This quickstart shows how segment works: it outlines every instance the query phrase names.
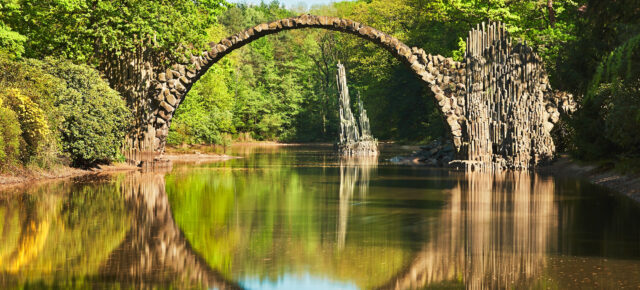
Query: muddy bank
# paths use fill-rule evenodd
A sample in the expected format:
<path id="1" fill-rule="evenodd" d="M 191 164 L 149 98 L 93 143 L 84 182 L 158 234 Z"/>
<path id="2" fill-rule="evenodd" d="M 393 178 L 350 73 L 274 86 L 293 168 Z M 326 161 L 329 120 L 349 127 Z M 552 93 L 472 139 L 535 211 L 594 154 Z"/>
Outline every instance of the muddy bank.
<path id="1" fill-rule="evenodd" d="M 122 163 L 110 165 L 103 165 L 90 169 L 81 169 L 64 166 L 58 166 L 49 170 L 39 169 L 27 169 L 23 168 L 15 169 L 10 173 L 4 174 L 0 174 L 0 190 L 26 185 L 30 185 L 46 181 L 57 180 L 103 173 L 114 172 L 121 172 L 138 170 L 138 167 Z"/>
<path id="2" fill-rule="evenodd" d="M 0 174 L 0 190 L 30 185 L 47 181 L 51 181 L 100 174 L 144 170 L 149 170 L 149 168 L 143 168 L 125 163 L 119 163 L 110 165 L 101 165 L 95 168 L 89 169 L 82 169 L 63 166 L 58 166 L 49 170 L 37 169 L 17 168 L 5 174 Z M 158 161 L 166 162 L 169 169 L 172 162 L 200 162 L 223 161 L 240 157 L 218 154 L 202 154 L 197 152 L 195 153 L 187 153 L 183 154 L 177 153 L 171 154 L 167 154 L 157 157 Z"/>
<path id="3" fill-rule="evenodd" d="M 582 178 L 587 180 L 592 183 L 606 187 L 612 190 L 628 196 L 634 200 L 640 203 L 640 174 L 621 174 L 610 169 L 606 169 L 591 165 L 582 165 L 577 163 L 566 157 L 561 157 L 551 165 L 540 167 L 536 171 L 543 174 L 550 174 L 556 176 L 562 176 Z"/>

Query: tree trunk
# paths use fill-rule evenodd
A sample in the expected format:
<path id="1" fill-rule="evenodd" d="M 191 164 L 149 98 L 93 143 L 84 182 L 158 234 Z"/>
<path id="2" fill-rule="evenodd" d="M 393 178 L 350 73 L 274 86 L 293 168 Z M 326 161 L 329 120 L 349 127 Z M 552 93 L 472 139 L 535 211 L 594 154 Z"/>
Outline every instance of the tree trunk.
<path id="1" fill-rule="evenodd" d="M 555 11 L 553 7 L 553 0 L 548 0 L 547 3 L 547 8 L 549 16 L 549 22 L 551 27 L 553 28 L 555 25 L 556 20 L 555 17 Z"/>

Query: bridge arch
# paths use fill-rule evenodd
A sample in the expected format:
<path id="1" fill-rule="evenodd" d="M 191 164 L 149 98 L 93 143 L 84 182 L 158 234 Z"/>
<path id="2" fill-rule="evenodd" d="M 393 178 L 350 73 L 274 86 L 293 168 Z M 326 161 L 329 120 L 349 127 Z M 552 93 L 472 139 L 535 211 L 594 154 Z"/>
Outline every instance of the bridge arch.
<path id="1" fill-rule="evenodd" d="M 569 113 L 575 109 L 576 104 L 570 94 L 552 90 L 541 58 L 526 44 L 512 42 L 504 25 L 497 23 L 479 25 L 468 33 L 465 60 L 460 62 L 437 55 L 430 55 L 420 48 L 407 46 L 396 38 L 373 28 L 350 20 L 326 16 L 303 15 L 258 25 L 226 38 L 217 43 L 211 43 L 208 50 L 190 58 L 190 62 L 186 64 L 176 64 L 160 72 L 147 68 L 135 97 L 131 105 L 136 115 L 134 131 L 130 133 L 123 153 L 131 161 L 154 161 L 156 155 L 163 153 L 174 112 L 191 88 L 208 70 L 212 65 L 231 52 L 261 37 L 292 29 L 317 28 L 352 34 L 372 42 L 385 49 L 407 66 L 433 91 L 435 99 L 448 126 L 458 157 L 458 163 L 467 168 L 494 169 L 528 169 L 551 159 L 556 150 L 550 133 L 562 112 Z M 130 93 L 128 88 L 124 88 L 125 93 Z"/>
<path id="2" fill-rule="evenodd" d="M 450 127 L 454 142 L 458 148 L 462 142 L 462 116 L 464 116 L 464 86 L 465 64 L 451 59 L 427 54 L 423 49 L 407 46 L 396 38 L 376 29 L 351 20 L 326 16 L 303 15 L 257 25 L 226 38 L 217 43 L 209 43 L 210 49 L 196 56 L 192 56 L 189 64 L 176 64 L 157 74 L 151 84 L 152 88 L 150 92 L 151 106 L 146 128 L 146 136 L 140 136 L 141 141 L 146 144 L 145 149 L 163 154 L 169 129 L 174 112 L 184 99 L 194 83 L 198 81 L 208 70 L 212 66 L 229 53 L 261 37 L 289 30 L 307 28 L 318 28 L 351 34 L 372 42 L 388 51 L 397 59 L 407 66 L 422 80 L 431 88 L 446 120 Z"/>

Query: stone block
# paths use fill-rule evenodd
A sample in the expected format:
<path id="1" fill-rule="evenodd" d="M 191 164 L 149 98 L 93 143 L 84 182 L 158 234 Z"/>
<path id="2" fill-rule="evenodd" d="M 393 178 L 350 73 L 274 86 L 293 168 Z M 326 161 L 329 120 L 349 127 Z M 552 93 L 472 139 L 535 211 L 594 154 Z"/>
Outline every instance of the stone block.
<path id="1" fill-rule="evenodd" d="M 445 99 L 439 103 L 444 103 L 440 106 L 442 107 L 441 109 L 445 114 L 450 112 L 451 110 L 451 106 L 449 101 Z"/>
<path id="2" fill-rule="evenodd" d="M 319 19 L 320 24 L 324 26 L 330 25 L 330 22 L 327 16 L 320 16 Z"/>
<path id="3" fill-rule="evenodd" d="M 173 107 L 176 107 L 177 103 L 177 99 L 172 94 L 169 94 L 165 97 L 165 101 L 170 105 Z"/>
<path id="4" fill-rule="evenodd" d="M 433 76 L 433 75 L 429 74 L 431 73 L 427 73 L 423 75 L 422 80 L 430 84 L 434 84 L 435 80 Z"/>
<path id="5" fill-rule="evenodd" d="M 159 102 L 163 101 L 165 98 L 164 94 L 162 92 L 158 94 L 155 98 L 155 100 L 157 100 Z"/>
<path id="6" fill-rule="evenodd" d="M 166 112 L 171 113 L 176 109 L 167 103 L 168 102 L 162 101 L 160 104 L 160 105 Z"/>
<path id="7" fill-rule="evenodd" d="M 424 70 L 422 65 L 421 65 L 416 61 L 411 63 L 411 69 L 415 71 L 416 72 L 422 71 Z"/>
<path id="8" fill-rule="evenodd" d="M 179 82 L 176 84 L 176 88 L 180 93 L 184 93 L 188 90 L 187 89 L 184 85 Z"/>
<path id="9" fill-rule="evenodd" d="M 170 114 L 163 110 L 159 110 L 158 114 L 158 118 L 159 117 L 165 120 L 169 120 L 170 116 Z"/>
<path id="10" fill-rule="evenodd" d="M 547 122 L 545 121 L 543 124 L 544 131 L 545 130 L 548 134 L 553 129 L 554 125 L 553 123 Z"/>

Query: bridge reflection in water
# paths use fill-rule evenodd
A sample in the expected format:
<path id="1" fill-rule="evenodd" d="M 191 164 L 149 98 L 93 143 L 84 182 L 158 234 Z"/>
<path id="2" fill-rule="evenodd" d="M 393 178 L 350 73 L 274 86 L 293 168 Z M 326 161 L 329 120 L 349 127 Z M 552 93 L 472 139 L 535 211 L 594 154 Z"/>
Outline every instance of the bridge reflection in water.
<path id="1" fill-rule="evenodd" d="M 401 289 L 420 288 L 428 285 L 461 279 L 468 289 L 527 288 L 536 280 L 543 276 L 546 262 L 546 256 L 556 238 L 555 234 L 558 228 L 557 209 L 554 199 L 554 181 L 523 172 L 493 173 L 470 172 L 451 191 L 450 199 L 439 220 L 431 230 L 430 236 L 434 238 L 425 244 L 412 261 L 399 275 L 381 288 Z"/>
<path id="2" fill-rule="evenodd" d="M 201 286 L 218 289 L 240 289 L 239 285 L 226 280 L 218 271 L 211 269 L 205 260 L 194 251 L 182 232 L 174 221 L 169 202 L 165 189 L 165 173 L 133 173 L 122 184 L 122 194 L 127 205 L 133 213 L 131 228 L 120 246 L 112 252 L 100 271 L 100 276 L 106 280 L 123 281 L 141 285 L 159 283 L 166 284 L 178 282 L 182 287 L 193 286 Z"/>
<path id="3" fill-rule="evenodd" d="M 623 222 L 638 215 L 637 209 L 624 207 L 609 199 L 594 199 L 594 205 L 613 207 L 608 223 L 581 225 L 581 221 L 594 214 L 607 218 L 585 202 L 571 203 L 578 198 L 559 194 L 559 181 L 527 173 L 452 173 L 442 172 L 443 176 L 408 175 L 403 170 L 378 165 L 377 160 L 324 161 L 317 167 L 298 167 L 271 162 L 262 167 L 249 160 L 236 160 L 242 166 L 218 165 L 192 165 L 166 172 L 124 174 L 89 182 L 82 181 L 54 183 L 0 196 L 0 288 L 15 288 L 27 285 L 68 286 L 82 282 L 90 288 L 96 285 L 115 284 L 138 287 L 169 286 L 228 289 L 265 286 L 264 281 L 327 281 L 352 288 L 405 289 L 430 287 L 507 288 L 618 287 L 640 285 L 639 240 L 637 224 Z M 281 158 L 292 164 L 300 164 L 296 158 Z M 620 231 L 610 224 L 630 226 Z M 593 233 L 585 247 L 585 232 Z M 575 184 L 569 189 L 579 191 Z M 425 192 L 425 187 L 436 188 Z"/>

